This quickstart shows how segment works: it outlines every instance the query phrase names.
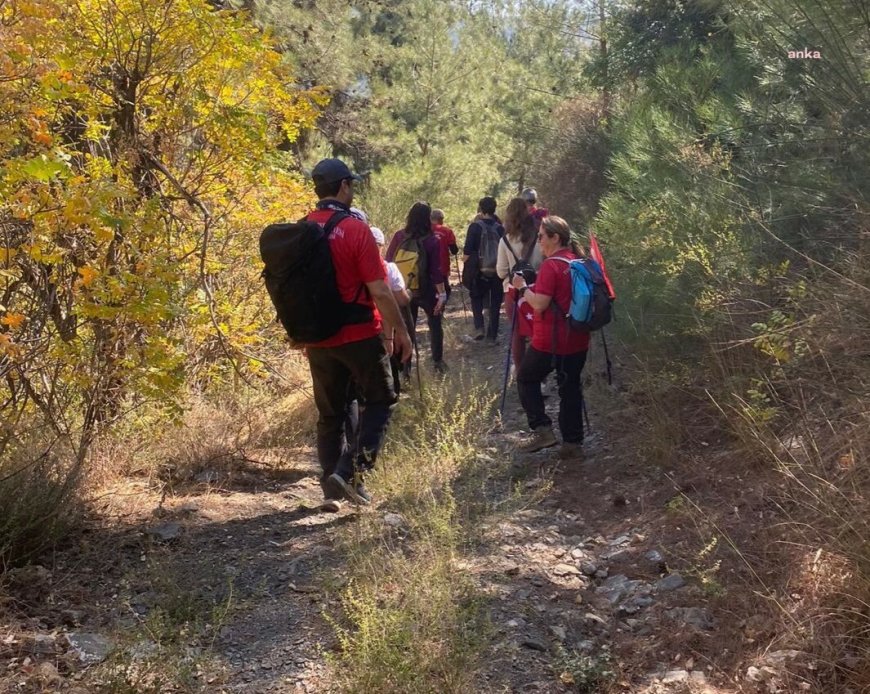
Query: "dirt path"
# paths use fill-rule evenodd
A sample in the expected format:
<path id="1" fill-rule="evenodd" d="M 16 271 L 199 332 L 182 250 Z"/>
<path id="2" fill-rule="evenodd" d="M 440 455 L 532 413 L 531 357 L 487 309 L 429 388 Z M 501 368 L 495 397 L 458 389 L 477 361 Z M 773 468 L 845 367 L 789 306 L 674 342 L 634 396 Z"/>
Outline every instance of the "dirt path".
<path id="1" fill-rule="evenodd" d="M 195 482 L 162 501 L 147 483 L 132 481 L 104 500 L 103 515 L 79 542 L 62 550 L 43 567 L 12 573 L 14 601 L 7 611 L 14 616 L 1 633 L 6 674 L 0 680 L 1 692 L 72 691 L 329 692 L 325 654 L 337 646 L 333 630 L 325 618 L 345 578 L 334 540 L 345 524 L 355 522 L 356 510 L 327 515 L 317 509 L 320 494 L 312 449 L 295 450 L 291 463 L 278 469 L 242 463 L 228 477 L 207 469 Z M 482 692 L 657 691 L 735 692 L 732 643 L 735 635 L 714 582 L 712 558 L 697 555 L 698 538 L 683 514 L 668 515 L 668 504 L 680 497 L 671 480 L 659 470 L 645 468 L 614 427 L 625 426 L 625 418 L 611 417 L 594 360 L 587 369 L 592 428 L 587 440 L 585 460 L 556 464 L 552 450 L 521 458 L 510 454 L 526 427 L 512 386 L 502 431 L 486 443 L 500 451 L 496 462 L 502 495 L 518 484 L 527 499 L 520 510 L 484 522 L 462 563 L 485 599 L 492 634 L 476 682 Z M 469 328 L 455 300 L 448 328 L 448 362 L 455 371 L 472 369 L 499 389 L 506 353 L 504 330 L 498 347 L 487 347 L 466 338 Z M 268 461 L 269 451 L 253 457 Z"/>

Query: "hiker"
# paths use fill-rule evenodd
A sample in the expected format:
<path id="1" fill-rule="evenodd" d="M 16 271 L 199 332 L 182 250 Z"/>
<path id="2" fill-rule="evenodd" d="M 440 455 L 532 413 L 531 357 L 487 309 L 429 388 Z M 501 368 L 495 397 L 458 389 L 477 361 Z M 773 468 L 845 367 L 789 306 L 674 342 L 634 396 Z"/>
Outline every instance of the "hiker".
<path id="1" fill-rule="evenodd" d="M 491 197 L 484 197 L 479 201 L 478 214 L 467 230 L 463 254 L 463 283 L 469 289 L 475 332 L 474 340 L 486 340 L 487 344 L 496 345 L 499 323 L 499 313 L 503 296 L 503 286 L 497 275 L 497 262 L 499 241 L 504 234 L 504 229 L 495 216 L 496 200 Z M 483 310 L 488 308 L 489 322 L 485 326 Z"/>
<path id="2" fill-rule="evenodd" d="M 535 283 L 536 273 L 543 260 L 537 241 L 535 224 L 523 198 L 515 197 L 509 202 L 505 214 L 505 235 L 498 246 L 497 274 L 503 281 L 504 298 L 506 315 L 512 326 L 510 350 L 515 372 L 519 370 L 526 348 L 527 336 L 523 334 L 520 323 L 514 319 L 514 312 L 518 299 L 517 290 L 511 286 L 512 275 L 519 271 L 523 272 L 524 278 L 529 285 Z"/>
<path id="3" fill-rule="evenodd" d="M 343 325 L 332 337 L 306 345 L 312 378 L 315 403 L 318 411 L 317 434 L 317 456 L 322 469 L 321 482 L 326 503 L 334 504 L 343 498 L 364 506 L 372 500 L 363 483 L 363 474 L 374 467 L 396 398 L 389 358 L 390 353 L 405 361 L 410 360 L 412 347 L 408 331 L 401 317 L 393 293 L 385 281 L 386 273 L 373 236 L 368 225 L 350 213 L 354 183 L 361 180 L 340 159 L 324 159 L 315 166 L 312 176 L 319 201 L 307 220 L 328 226 L 333 215 L 346 215 L 338 221 L 328 238 L 338 288 L 344 302 L 368 307 L 371 315 L 367 320 Z M 347 440 L 343 431 L 353 384 L 364 403 L 356 435 Z"/>
<path id="4" fill-rule="evenodd" d="M 537 192 L 534 188 L 527 187 L 523 189 L 520 196 L 526 202 L 527 208 L 534 222 L 536 231 L 539 229 L 542 219 L 549 215 L 547 208 L 542 208 L 537 206 L 538 197 Z"/>
<path id="5" fill-rule="evenodd" d="M 433 209 L 431 214 L 432 230 L 435 236 L 438 238 L 440 246 L 442 272 L 445 279 L 445 287 L 448 300 L 451 294 L 451 287 L 449 279 L 451 274 L 450 259 L 450 255 L 456 256 L 458 252 L 457 242 L 453 230 L 444 224 L 444 212 L 439 209 Z"/>
<path id="6" fill-rule="evenodd" d="M 384 261 L 387 273 L 387 282 L 393 294 L 404 322 L 410 334 L 415 330 L 410 308 L 411 298 L 406 288 L 404 278 L 395 263 Z M 399 377 L 401 372 L 401 362 L 394 354 L 390 358 L 396 393 L 398 397 L 401 390 L 401 381 Z M 382 231 L 376 227 L 371 227 L 371 232 L 382 255 L 385 249 L 385 237 Z"/>
<path id="7" fill-rule="evenodd" d="M 570 458 L 581 455 L 583 438 L 581 373 L 586 360 L 590 334 L 570 329 L 566 315 L 570 307 L 572 290 L 568 261 L 582 255 L 565 220 L 556 216 L 548 216 L 543 219 L 537 236 L 539 248 L 544 259 L 539 269 L 534 287 L 530 287 L 519 273 L 512 278 L 512 285 L 534 310 L 533 333 L 531 344 L 524 357 L 517 374 L 519 397 L 533 435 L 520 449 L 524 452 L 535 452 L 555 445 L 557 441 L 552 428 L 552 422 L 545 409 L 541 386 L 545 377 L 555 369 L 560 400 L 559 427 L 563 442 L 559 457 Z"/>
<path id="8" fill-rule="evenodd" d="M 396 232 L 392 238 L 386 254 L 387 261 L 397 263 L 411 296 L 412 338 L 416 346 L 416 322 L 421 307 L 426 315 L 434 370 L 440 374 L 447 370 L 443 358 L 443 336 L 442 315 L 447 299 L 444 275 L 442 271 L 440 245 L 432 231 L 431 222 L 431 207 L 425 202 L 417 202 L 409 210 L 404 228 Z"/>

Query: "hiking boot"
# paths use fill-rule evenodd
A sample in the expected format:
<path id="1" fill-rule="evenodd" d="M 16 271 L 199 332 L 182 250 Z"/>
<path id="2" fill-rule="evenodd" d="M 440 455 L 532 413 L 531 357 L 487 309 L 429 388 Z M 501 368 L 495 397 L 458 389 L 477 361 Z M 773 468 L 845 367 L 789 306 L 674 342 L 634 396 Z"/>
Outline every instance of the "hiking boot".
<path id="1" fill-rule="evenodd" d="M 327 480 L 330 496 L 334 496 L 336 493 L 340 493 L 343 497 L 358 505 L 368 505 L 369 501 L 366 497 L 357 492 L 357 488 L 353 485 L 352 481 L 347 480 L 337 473 L 333 473 Z"/>
<path id="2" fill-rule="evenodd" d="M 529 440 L 519 447 L 519 450 L 524 453 L 533 453 L 555 445 L 558 443 L 551 426 L 536 428 Z"/>
<path id="3" fill-rule="evenodd" d="M 475 330 L 474 339 L 475 341 L 479 341 L 483 340 L 485 336 L 485 332 L 483 328 L 482 328 Z"/>
<path id="4" fill-rule="evenodd" d="M 372 497 L 362 482 L 355 485 L 355 490 L 357 494 L 363 499 L 366 505 L 371 504 L 372 500 Z"/>
<path id="5" fill-rule="evenodd" d="M 583 458 L 583 452 L 582 443 L 572 442 L 563 442 L 558 453 L 560 459 L 567 460 L 578 460 Z"/>
<path id="6" fill-rule="evenodd" d="M 441 374 L 446 374 L 448 368 L 445 362 L 441 361 L 436 361 L 438 362 L 434 362 L 433 367 L 436 373 Z"/>

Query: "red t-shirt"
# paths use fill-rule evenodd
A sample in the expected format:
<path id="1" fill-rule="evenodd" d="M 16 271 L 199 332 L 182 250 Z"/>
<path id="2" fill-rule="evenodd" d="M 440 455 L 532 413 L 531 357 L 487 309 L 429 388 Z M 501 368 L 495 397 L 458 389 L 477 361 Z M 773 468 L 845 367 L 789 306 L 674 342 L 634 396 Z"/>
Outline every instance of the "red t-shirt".
<path id="1" fill-rule="evenodd" d="M 534 205 L 529 211 L 532 218 L 534 222 L 536 230 L 540 228 L 541 222 L 545 217 L 549 216 L 549 210 L 546 208 L 541 208 Z"/>
<path id="2" fill-rule="evenodd" d="M 571 330 L 565 317 L 570 306 L 571 294 L 571 283 L 568 264 L 551 258 L 562 257 L 570 260 L 577 257 L 568 249 L 562 249 L 549 258 L 545 259 L 538 271 L 533 290 L 535 294 L 552 297 L 551 306 L 542 312 L 536 311 L 533 328 L 532 345 L 536 350 L 559 355 L 574 354 L 588 349 L 590 339 L 589 334 Z M 553 347 L 554 327 L 556 321 L 556 343 Z M 557 307 L 555 311 L 553 305 Z"/>
<path id="3" fill-rule="evenodd" d="M 442 272 L 445 278 L 449 278 L 451 269 L 450 266 L 450 257 L 449 250 L 450 246 L 455 246 L 457 242 L 453 230 L 446 226 L 439 224 L 433 224 L 432 228 L 434 235 L 438 238 L 440 245 L 440 256 Z"/>
<path id="4" fill-rule="evenodd" d="M 364 323 L 345 325 L 333 336 L 323 341 L 306 345 L 311 348 L 334 347 L 374 337 L 382 332 L 382 322 L 381 317 L 368 293 L 364 287 L 365 283 L 386 278 L 385 266 L 369 227 L 365 222 L 352 216 L 344 219 L 335 227 L 330 236 L 330 248 L 335 269 L 338 288 L 344 302 L 356 302 L 373 308 L 374 320 Z M 309 220 L 325 225 L 335 212 L 331 209 L 317 209 L 308 215 Z"/>

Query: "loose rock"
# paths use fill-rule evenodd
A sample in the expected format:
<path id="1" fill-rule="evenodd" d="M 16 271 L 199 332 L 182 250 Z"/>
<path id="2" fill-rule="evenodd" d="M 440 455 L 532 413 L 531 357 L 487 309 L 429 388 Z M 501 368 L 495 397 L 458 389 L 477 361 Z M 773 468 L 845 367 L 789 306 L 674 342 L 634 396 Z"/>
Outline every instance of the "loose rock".
<path id="1" fill-rule="evenodd" d="M 598 565 L 593 562 L 586 562 L 581 565 L 580 570 L 583 574 L 590 577 L 595 576 L 596 572 L 599 570 Z"/>
<path id="2" fill-rule="evenodd" d="M 695 607 L 687 607 L 683 608 L 673 608 L 667 611 L 667 616 L 674 620 L 683 622 L 703 630 L 712 630 L 715 626 L 715 621 L 705 608 Z"/>
<path id="3" fill-rule="evenodd" d="M 168 522 L 149 529 L 148 534 L 157 541 L 164 542 L 171 542 L 178 539 L 182 531 L 182 528 L 180 524 L 173 522 Z"/>
<path id="4" fill-rule="evenodd" d="M 662 555 L 659 551 L 653 549 L 644 554 L 645 559 L 653 563 L 661 563 L 664 559 Z"/>
<path id="5" fill-rule="evenodd" d="M 401 527 L 405 525 L 405 519 L 400 514 L 388 512 L 389 513 L 385 513 L 383 519 L 385 524 L 391 527 L 397 528 Z"/>
<path id="6" fill-rule="evenodd" d="M 113 647 L 112 642 L 107 638 L 99 634 L 91 633 L 72 632 L 67 634 L 66 637 L 71 649 L 75 652 L 81 662 L 87 665 L 99 663 L 103 661 L 107 658 Z"/>
<path id="7" fill-rule="evenodd" d="M 523 646 L 530 649 L 542 652 L 546 652 L 547 648 L 546 644 L 539 640 L 534 638 L 525 638 L 522 643 Z"/>
<path id="8" fill-rule="evenodd" d="M 660 592 L 669 592 L 683 587 L 686 583 L 684 578 L 678 573 L 673 573 L 657 581 L 655 585 L 655 589 Z"/>
<path id="9" fill-rule="evenodd" d="M 685 670 L 673 670 L 666 672 L 662 679 L 662 683 L 667 684 L 681 682 L 689 681 L 689 673 Z"/>
<path id="10" fill-rule="evenodd" d="M 567 637 L 567 632 L 565 627 L 559 626 L 551 626 L 550 629 L 551 633 L 561 642 L 565 641 Z"/>
<path id="11" fill-rule="evenodd" d="M 580 575 L 580 570 L 575 566 L 563 563 L 555 566 L 552 571 L 554 575 L 559 576 Z"/>

